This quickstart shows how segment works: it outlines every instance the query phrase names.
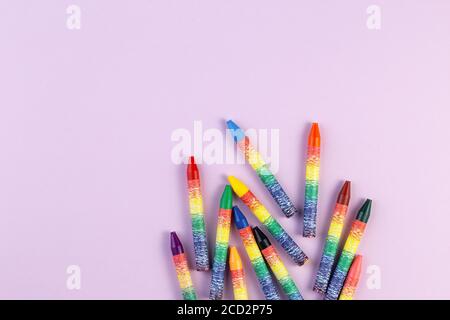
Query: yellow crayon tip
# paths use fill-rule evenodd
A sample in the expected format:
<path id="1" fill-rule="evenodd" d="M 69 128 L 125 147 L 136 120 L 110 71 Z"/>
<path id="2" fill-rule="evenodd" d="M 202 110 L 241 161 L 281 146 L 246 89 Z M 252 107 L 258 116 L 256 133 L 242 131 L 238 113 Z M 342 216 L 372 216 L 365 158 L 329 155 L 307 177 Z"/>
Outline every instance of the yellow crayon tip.
<path id="1" fill-rule="evenodd" d="M 241 181 L 233 176 L 229 176 L 228 179 L 233 190 L 239 198 L 240 197 L 241 197 L 249 191 L 248 187 Z"/>
<path id="2" fill-rule="evenodd" d="M 231 246 L 230 249 L 230 255 L 229 260 L 230 270 L 239 270 L 243 268 L 242 263 L 242 261 L 236 247 L 235 246 Z"/>

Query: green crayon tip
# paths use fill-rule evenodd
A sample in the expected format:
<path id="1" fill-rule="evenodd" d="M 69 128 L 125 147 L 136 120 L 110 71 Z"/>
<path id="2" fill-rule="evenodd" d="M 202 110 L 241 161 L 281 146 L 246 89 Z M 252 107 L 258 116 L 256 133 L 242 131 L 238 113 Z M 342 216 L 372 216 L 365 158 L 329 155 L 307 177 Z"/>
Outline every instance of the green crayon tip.
<path id="1" fill-rule="evenodd" d="M 232 190 L 230 185 L 226 185 L 221 197 L 220 204 L 220 208 L 227 209 L 232 209 Z"/>
<path id="2" fill-rule="evenodd" d="M 358 212 L 356 219 L 365 223 L 369 220 L 371 210 L 372 200 L 370 199 L 366 199 L 366 200 Z"/>

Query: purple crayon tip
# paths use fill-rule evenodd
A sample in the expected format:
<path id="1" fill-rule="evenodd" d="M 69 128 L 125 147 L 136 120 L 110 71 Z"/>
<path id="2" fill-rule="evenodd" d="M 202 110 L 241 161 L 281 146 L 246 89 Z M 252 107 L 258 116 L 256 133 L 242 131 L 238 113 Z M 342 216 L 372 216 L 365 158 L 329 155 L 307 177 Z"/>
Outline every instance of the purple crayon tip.
<path id="1" fill-rule="evenodd" d="M 177 232 L 171 232 L 170 235 L 170 239 L 172 255 L 174 256 L 179 254 L 184 253 L 184 249 L 181 242 L 176 233 Z"/>

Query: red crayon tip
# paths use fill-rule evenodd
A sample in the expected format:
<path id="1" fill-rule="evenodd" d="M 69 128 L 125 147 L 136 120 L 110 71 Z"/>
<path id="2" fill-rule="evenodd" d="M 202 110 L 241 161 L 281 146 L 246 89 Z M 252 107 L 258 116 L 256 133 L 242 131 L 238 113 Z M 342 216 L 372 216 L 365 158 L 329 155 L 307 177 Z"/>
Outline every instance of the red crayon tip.
<path id="1" fill-rule="evenodd" d="M 311 127 L 309 134 L 308 141 L 308 146 L 319 147 L 320 147 L 321 141 L 319 128 L 318 123 L 314 122 Z"/>
<path id="2" fill-rule="evenodd" d="M 351 182 L 349 181 L 345 181 L 340 191 L 337 199 L 337 203 L 345 205 L 349 206 L 348 205 L 350 200 L 351 190 Z"/>
<path id="3" fill-rule="evenodd" d="M 187 168 L 187 179 L 190 180 L 198 180 L 199 178 L 199 173 L 197 165 L 196 165 L 194 156 L 190 156 L 189 161 Z"/>
<path id="4" fill-rule="evenodd" d="M 356 255 L 353 261 L 347 277 L 350 279 L 351 279 L 357 283 L 359 281 L 360 273 L 361 275 L 362 261 L 362 255 Z"/>

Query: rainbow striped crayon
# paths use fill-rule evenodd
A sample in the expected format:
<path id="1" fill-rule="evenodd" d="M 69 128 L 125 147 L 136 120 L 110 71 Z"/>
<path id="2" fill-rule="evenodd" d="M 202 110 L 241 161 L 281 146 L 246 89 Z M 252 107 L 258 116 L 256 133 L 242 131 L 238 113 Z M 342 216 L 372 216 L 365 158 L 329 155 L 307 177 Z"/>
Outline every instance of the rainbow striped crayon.
<path id="1" fill-rule="evenodd" d="M 268 211 L 243 182 L 232 176 L 229 176 L 228 179 L 234 192 L 249 208 L 262 224 L 264 224 L 271 235 L 275 238 L 294 261 L 296 263 L 301 266 L 309 259 L 300 248 L 276 220 L 272 217 Z"/>
<path id="2" fill-rule="evenodd" d="M 356 218 L 353 223 L 348 237 L 345 244 L 337 265 L 335 269 L 328 287 L 325 297 L 326 300 L 337 300 L 340 293 L 349 269 L 362 237 L 367 223 L 370 216 L 372 200 L 367 199 L 359 210 Z"/>
<path id="3" fill-rule="evenodd" d="M 340 239 L 344 224 L 344 220 L 346 216 L 350 199 L 350 188 L 351 184 L 350 181 L 345 181 L 339 193 L 330 225 L 318 271 L 317 273 L 313 290 L 321 294 L 325 294 L 331 274 L 333 265 L 335 261 L 336 256 Z"/>
<path id="4" fill-rule="evenodd" d="M 232 191 L 230 186 L 226 185 L 220 201 L 220 207 L 218 217 L 215 252 L 213 263 L 209 298 L 212 300 L 222 299 L 223 295 L 225 271 L 228 251 L 228 245 L 230 232 L 232 201 Z"/>
<path id="5" fill-rule="evenodd" d="M 170 235 L 171 248 L 173 259 L 174 264 L 177 276 L 182 293 L 183 300 L 196 300 L 197 298 L 195 290 L 192 281 L 189 270 L 186 257 L 184 253 L 184 249 L 180 240 L 175 232 L 171 232 Z"/>
<path id="6" fill-rule="evenodd" d="M 313 123 L 309 133 L 305 177 L 305 192 L 303 236 L 306 237 L 316 237 L 316 221 L 318 197 L 320 161 L 320 142 L 321 144 L 320 133 L 318 123 Z"/>
<path id="7" fill-rule="evenodd" d="M 239 148 L 243 153 L 247 161 L 256 172 L 258 176 L 286 216 L 290 217 L 295 214 L 297 210 L 266 163 L 258 152 L 251 143 L 249 139 L 240 127 L 236 125 L 232 120 L 227 121 L 227 125 L 231 132 L 235 141 Z"/>
<path id="8" fill-rule="evenodd" d="M 288 271 L 279 256 L 274 246 L 273 247 L 266 235 L 257 227 L 253 227 L 253 233 L 257 243 L 265 260 L 271 269 L 276 278 L 280 284 L 285 294 L 288 296 L 289 300 L 304 300 L 298 289 L 295 283 L 289 274 Z"/>
<path id="9" fill-rule="evenodd" d="M 339 300 L 353 300 L 355 292 L 359 282 L 361 272 L 362 262 L 362 256 L 360 255 L 356 255 L 353 261 L 345 281 L 344 286 L 339 297 Z"/>
<path id="10" fill-rule="evenodd" d="M 193 156 L 191 156 L 187 169 L 188 192 L 189 196 L 189 204 L 191 217 L 193 238 L 194 246 L 196 267 L 197 271 L 205 271 L 209 270 L 209 258 L 207 241 L 206 228 L 203 209 L 203 202 L 200 187 L 200 177 L 197 165 Z"/>
<path id="11" fill-rule="evenodd" d="M 275 284 L 271 275 L 263 258 L 253 235 L 252 230 L 243 214 L 237 206 L 233 206 L 233 214 L 234 222 L 238 230 L 248 256 L 250 260 L 261 288 L 267 300 L 279 300 L 281 299 Z"/>
<path id="12" fill-rule="evenodd" d="M 230 250 L 230 254 L 229 263 L 232 282 L 234 297 L 235 300 L 248 300 L 248 295 L 246 286 L 245 281 L 245 277 L 242 262 L 236 247 L 231 245 Z"/>

